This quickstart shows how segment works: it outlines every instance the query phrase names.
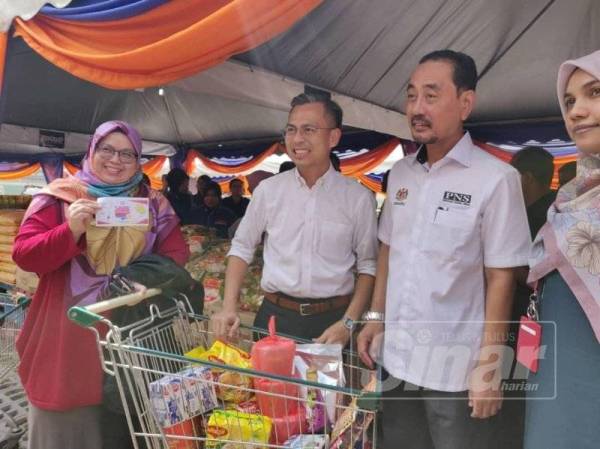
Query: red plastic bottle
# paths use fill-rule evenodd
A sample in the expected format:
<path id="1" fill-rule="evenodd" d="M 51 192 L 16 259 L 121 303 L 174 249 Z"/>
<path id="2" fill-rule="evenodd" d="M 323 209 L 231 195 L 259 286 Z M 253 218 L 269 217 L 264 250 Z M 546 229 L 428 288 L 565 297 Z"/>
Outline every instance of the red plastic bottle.
<path id="1" fill-rule="evenodd" d="M 291 377 L 293 372 L 293 364 L 296 348 L 296 343 L 292 340 L 282 337 L 276 335 L 275 324 L 275 316 L 271 316 L 268 325 L 270 335 L 261 339 L 254 344 L 251 351 L 251 358 L 253 369 L 282 376 Z"/>

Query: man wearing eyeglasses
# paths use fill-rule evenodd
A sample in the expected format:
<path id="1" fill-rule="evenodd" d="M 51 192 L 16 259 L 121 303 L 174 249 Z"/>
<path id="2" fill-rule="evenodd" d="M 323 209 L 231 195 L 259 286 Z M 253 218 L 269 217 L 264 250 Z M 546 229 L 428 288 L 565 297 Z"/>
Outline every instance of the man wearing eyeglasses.
<path id="1" fill-rule="evenodd" d="M 277 316 L 277 331 L 323 343 L 347 344 L 355 323 L 361 316 L 370 298 L 373 286 L 377 251 L 375 201 L 373 195 L 365 188 L 335 171 L 330 162 L 330 150 L 337 145 L 341 137 L 342 109 L 323 94 L 303 94 L 293 98 L 287 125 L 284 130 L 286 149 L 296 168 L 266 180 L 257 188 L 233 241 L 228 257 L 223 310 L 212 318 L 213 327 L 218 337 L 227 338 L 235 335 L 240 322 L 237 312 L 237 303 L 246 270 L 264 233 L 264 265 L 261 286 L 265 292 L 265 298 L 255 320 L 255 326 L 265 329 L 270 315 Z"/>

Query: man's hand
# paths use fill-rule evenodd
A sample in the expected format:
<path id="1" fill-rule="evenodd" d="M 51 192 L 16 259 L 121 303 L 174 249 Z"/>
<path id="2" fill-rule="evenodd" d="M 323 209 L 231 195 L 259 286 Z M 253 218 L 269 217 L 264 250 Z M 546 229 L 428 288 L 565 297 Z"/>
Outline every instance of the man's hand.
<path id="1" fill-rule="evenodd" d="M 223 310 L 212 316 L 210 322 L 216 338 L 222 340 L 229 341 L 238 337 L 239 333 L 240 319 L 238 315 L 235 311 Z"/>
<path id="2" fill-rule="evenodd" d="M 374 369 L 375 361 L 380 357 L 383 341 L 383 337 L 384 327 L 383 323 L 375 322 L 369 322 L 364 327 L 359 334 L 357 338 L 357 346 L 359 355 L 361 359 L 369 368 Z"/>
<path id="3" fill-rule="evenodd" d="M 483 379 L 476 379 L 480 376 L 473 376 L 470 382 L 469 395 L 469 405 L 472 409 L 471 417 L 474 418 L 485 419 L 494 416 L 498 413 L 502 406 L 503 396 L 501 388 L 501 384 L 488 382 Z"/>
<path id="4" fill-rule="evenodd" d="M 334 344 L 338 343 L 345 347 L 349 340 L 351 336 L 351 331 L 345 327 L 342 321 L 338 321 L 325 330 L 321 336 L 313 340 L 317 343 Z"/>

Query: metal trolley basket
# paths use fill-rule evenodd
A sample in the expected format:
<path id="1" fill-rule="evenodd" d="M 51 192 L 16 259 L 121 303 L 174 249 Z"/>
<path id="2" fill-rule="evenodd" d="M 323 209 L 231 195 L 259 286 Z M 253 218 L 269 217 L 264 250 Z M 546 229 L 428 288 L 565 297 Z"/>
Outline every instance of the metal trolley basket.
<path id="1" fill-rule="evenodd" d="M 163 311 L 150 304 L 150 317 L 125 327 L 118 327 L 99 313 L 126 304 L 131 304 L 161 292 L 154 288 L 142 294 L 133 294 L 85 307 L 76 307 L 69 310 L 69 318 L 96 333 L 100 356 L 105 372 L 115 378 L 134 448 L 211 449 L 308 448 L 341 448 L 369 449 L 376 446 L 376 428 L 375 393 L 366 394 L 359 389 L 336 387 L 294 378 L 277 376 L 253 370 L 185 356 L 187 352 L 199 347 L 209 348 L 213 341 L 206 317 L 194 314 L 186 298 L 173 299 L 173 307 Z M 349 385 L 367 382 L 372 373 L 357 366 L 351 357 L 345 357 L 344 370 Z M 249 352 L 257 329 L 244 327 L 236 347 Z M 250 411 L 240 407 L 239 401 L 255 396 L 260 407 Z M 321 410 L 322 428 L 312 425 L 306 414 Z M 293 434 L 303 434 L 303 444 L 294 446 L 284 444 Z M 101 322 L 108 326 L 108 331 L 103 338 L 94 325 Z M 226 402 L 233 396 L 239 398 L 237 405 Z"/>
<path id="2" fill-rule="evenodd" d="M 0 448 L 8 449 L 26 446 L 26 441 L 28 402 L 24 391 L 17 376 L 16 370 L 19 360 L 16 348 L 16 340 L 23 325 L 27 310 L 32 299 L 22 297 L 16 301 L 7 293 L 1 293 L 0 298 Z"/>

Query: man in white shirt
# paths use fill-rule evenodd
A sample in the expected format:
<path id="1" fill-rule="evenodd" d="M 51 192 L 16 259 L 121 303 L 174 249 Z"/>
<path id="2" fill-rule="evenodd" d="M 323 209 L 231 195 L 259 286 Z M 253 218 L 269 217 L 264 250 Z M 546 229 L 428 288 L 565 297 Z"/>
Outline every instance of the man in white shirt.
<path id="1" fill-rule="evenodd" d="M 422 57 L 408 84 L 406 113 L 414 140 L 422 145 L 417 153 L 397 162 L 389 175 L 388 196 L 381 219 L 378 236 L 381 242 L 370 317 L 385 313 L 385 335 L 382 322 L 369 322 L 358 337 L 358 348 L 362 359 L 369 365 L 383 339 L 383 365 L 389 376 L 383 384 L 383 432 L 383 448 L 488 448 L 495 416 L 501 405 L 502 355 L 508 328 L 514 284 L 514 268 L 527 264 L 530 239 L 518 173 L 512 167 L 477 148 L 462 126 L 474 107 L 477 75 L 474 60 L 465 54 L 442 49 Z"/>
<path id="2" fill-rule="evenodd" d="M 294 98 L 284 134 L 287 151 L 296 168 L 263 181 L 256 190 L 235 236 L 228 257 L 225 285 L 223 310 L 212 318 L 213 327 L 219 338 L 233 337 L 238 327 L 237 303 L 245 273 L 264 234 L 264 265 L 261 285 L 266 297 L 255 319 L 255 326 L 265 328 L 270 315 L 277 316 L 277 331 L 326 343 L 347 343 L 356 320 L 360 318 L 370 298 L 374 281 L 377 246 L 376 207 L 374 197 L 368 190 L 334 170 L 330 162 L 330 153 L 341 137 L 342 109 L 324 94 L 303 94 Z"/>

